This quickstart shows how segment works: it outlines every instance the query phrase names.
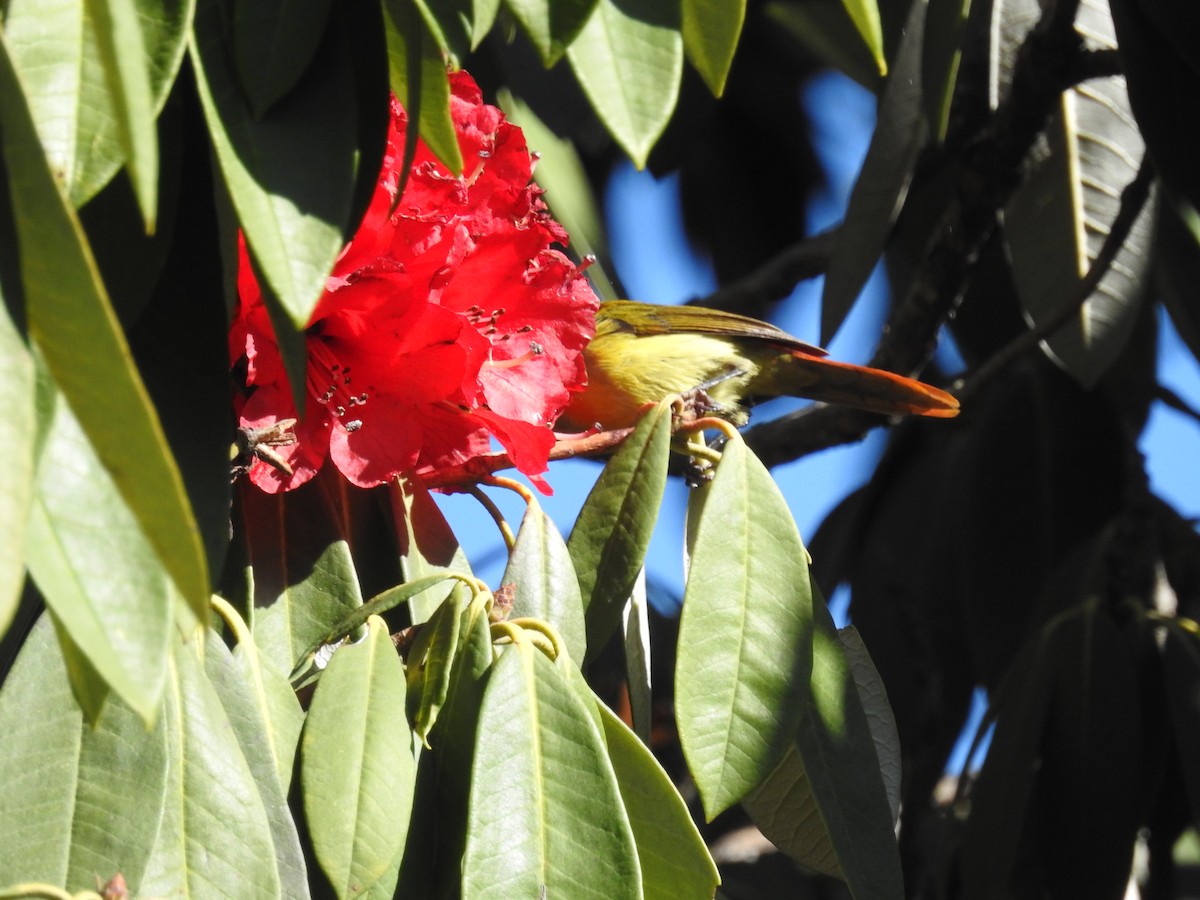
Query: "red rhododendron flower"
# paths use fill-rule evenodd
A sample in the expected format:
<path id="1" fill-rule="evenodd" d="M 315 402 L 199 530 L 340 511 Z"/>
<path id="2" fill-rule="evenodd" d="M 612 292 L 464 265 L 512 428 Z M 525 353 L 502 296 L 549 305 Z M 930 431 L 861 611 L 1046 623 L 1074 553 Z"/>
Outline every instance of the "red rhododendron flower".
<path id="1" fill-rule="evenodd" d="M 292 489 L 312 478 L 328 456 L 351 483 L 370 488 L 402 472 L 421 472 L 457 464 L 489 451 L 492 437 L 504 445 L 517 469 L 538 481 L 554 441 L 550 425 L 586 379 L 581 351 L 593 334 L 597 299 L 578 269 L 551 245 L 566 242 L 565 231 L 550 217 L 531 178 L 532 164 L 522 133 L 498 109 L 483 103 L 480 90 L 466 73 L 451 74 L 451 112 L 466 168 L 462 177 L 452 176 L 420 142 L 402 199 L 396 204 L 407 116 L 393 97 L 387 150 L 374 196 L 356 235 L 340 255 L 306 330 L 307 365 L 305 414 L 295 429 L 297 442 L 274 450 L 293 472 L 257 459 L 248 473 L 253 483 L 270 492 Z M 232 360 L 245 362 L 245 390 L 236 400 L 241 426 L 261 430 L 297 415 L 271 324 L 243 241 L 238 276 L 240 306 L 230 334 Z"/>

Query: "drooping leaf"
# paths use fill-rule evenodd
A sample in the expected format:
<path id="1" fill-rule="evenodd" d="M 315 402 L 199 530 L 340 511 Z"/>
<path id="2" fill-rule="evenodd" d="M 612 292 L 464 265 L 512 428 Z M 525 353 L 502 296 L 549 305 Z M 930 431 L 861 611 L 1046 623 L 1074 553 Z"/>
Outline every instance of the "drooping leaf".
<path id="1" fill-rule="evenodd" d="M 196 640 L 176 645 L 162 715 L 167 733 L 168 777 L 162 820 L 139 896 L 283 896 L 281 883 L 271 823 L 271 797 L 262 795 L 220 698 L 197 655 Z"/>
<path id="2" fill-rule="evenodd" d="M 609 756 L 616 774 L 621 796 L 636 841 L 645 900 L 667 900 L 678 897 L 710 897 L 720 881 L 719 873 L 678 791 L 653 754 L 604 703 L 595 702 L 601 714 Z"/>
<path id="3" fill-rule="evenodd" d="M 286 680 L 275 671 L 258 663 L 256 646 L 246 633 L 231 653 L 219 636 L 210 633 L 205 652 L 205 671 L 216 691 L 253 779 L 269 823 L 282 896 L 304 900 L 309 896 L 309 879 L 295 824 L 287 802 L 293 762 L 304 716 L 297 699 Z"/>
<path id="4" fill-rule="evenodd" d="M 879 10 L 876 0 L 842 0 L 845 10 L 854 24 L 862 40 L 870 52 L 881 74 L 887 75 L 887 65 Z"/>
<path id="5" fill-rule="evenodd" d="M 624 610 L 622 626 L 626 682 L 632 723 L 635 732 L 642 741 L 649 742 L 651 733 L 653 708 L 651 656 L 648 601 L 645 568 L 639 574 Z"/>
<path id="6" fill-rule="evenodd" d="M 450 112 L 450 93 L 445 61 L 434 34 L 411 0 L 387 0 L 385 20 L 391 86 L 409 115 L 405 153 L 408 160 L 415 151 L 415 138 L 418 133 L 437 157 L 453 173 L 462 174 L 464 164 Z"/>
<path id="7" fill-rule="evenodd" d="M 104 880 L 121 871 L 132 891 L 139 893 L 161 815 L 167 783 L 166 726 L 162 715 L 149 731 L 142 718 L 116 699 L 110 700 L 95 727 L 86 724 L 69 687 L 66 670 L 48 615 L 33 628 L 0 693 L 0 724 L 6 739 L 0 743 L 0 765 L 7 774 L 5 791 L 0 792 L 0 884 L 39 882 L 65 886 L 70 890 L 95 890 L 97 876 Z"/>
<path id="8" fill-rule="evenodd" d="M 16 68 L 21 72 L 32 116 L 54 171 L 60 173 L 72 206 L 78 210 L 106 184 L 129 157 L 129 146 L 123 146 L 120 130 L 135 123 L 120 113 L 106 76 L 112 65 L 133 66 L 132 79 L 145 78 L 150 91 L 149 118 L 144 107 L 138 113 L 138 141 L 146 141 L 145 127 L 153 128 L 153 115 L 161 110 L 180 66 L 193 12 L 194 0 L 138 0 L 120 3 L 121 34 L 99 25 L 92 0 L 74 0 L 48 5 L 37 0 L 13 0 L 5 9 L 5 34 Z M 137 38 L 126 32 L 131 9 Z M 115 60 L 107 58 L 114 49 L 121 57 Z M 135 54 L 133 43 L 141 43 Z"/>
<path id="9" fill-rule="evenodd" d="M 80 225 L 48 166 L 24 100 L 22 82 L 0 34 L 0 119 L 4 126 L 3 148 L 16 223 L 30 332 L 58 386 L 68 400 L 103 465 L 110 474 L 161 561 L 197 615 L 207 609 L 208 579 L 203 550 L 177 467 L 169 451 L 159 421 L 129 355 L 129 349 L 101 283 Z"/>
<path id="10" fill-rule="evenodd" d="M 643 168 L 651 150 L 666 126 L 675 108 L 681 83 L 684 52 L 677 7 L 648 0 L 634 0 L 628 3 L 615 0 L 599 0 L 585 26 L 566 52 L 574 72 L 596 112 L 614 138 L 638 168 Z"/>
<path id="11" fill-rule="evenodd" d="M 231 26 L 234 62 L 239 83 L 256 117 L 261 117 L 294 87 L 311 63 L 324 33 L 329 16 L 331 0 L 239 0 L 233 6 Z"/>
<path id="12" fill-rule="evenodd" d="M 838 638 L 854 679 L 854 685 L 874 742 L 881 776 L 894 822 L 899 818 L 901 794 L 901 748 L 894 715 L 888 700 L 885 686 L 873 663 L 858 631 L 852 625 L 838 630 Z"/>
<path id="13" fill-rule="evenodd" d="M 371 618 L 363 643 L 339 648 L 320 680 L 309 711 L 302 741 L 302 780 L 306 817 L 316 855 L 339 899 L 361 895 L 380 880 L 399 856 L 406 840 L 416 772 L 412 751 L 412 735 L 405 717 L 405 679 L 402 665 L 381 618 Z"/>
<path id="14" fill-rule="evenodd" d="M 709 820 L 760 784 L 779 762 L 791 742 L 800 716 L 812 665 L 813 598 L 805 550 L 784 498 L 763 464 L 737 439 L 727 443 L 713 480 L 697 490 L 706 494 L 690 552 L 690 564 L 680 620 L 676 670 L 676 717 L 682 747 Z"/>
<path id="15" fill-rule="evenodd" d="M 502 654 L 489 675 L 480 710 L 473 769 L 466 846 L 462 864 L 463 895 L 483 900 L 540 895 L 603 900 L 643 896 L 637 849 L 599 727 L 561 668 L 530 644 L 516 644 Z"/>
<path id="16" fill-rule="evenodd" d="M 591 14 L 598 4 L 598 0 L 507 0 L 506 5 L 520 23 L 547 68 L 554 65 L 580 33 Z"/>
<path id="17" fill-rule="evenodd" d="M 117 694 L 150 724 L 158 711 L 168 658 L 168 640 L 174 616 L 172 583 L 108 472 L 103 467 L 64 399 L 60 398 L 40 463 L 29 527 L 28 565 L 47 604 L 93 668 Z"/>
<path id="18" fill-rule="evenodd" d="M 416 737 L 428 746 L 428 737 L 448 696 L 456 655 L 461 643 L 461 628 L 464 612 L 470 601 L 470 592 L 460 583 L 421 628 L 406 658 L 406 668 L 408 711 Z"/>
<path id="19" fill-rule="evenodd" d="M 686 55 L 701 76 L 715 97 L 722 96 L 744 20 L 746 5 L 745 0 L 682 0 L 682 31 Z"/>
<path id="20" fill-rule="evenodd" d="M 763 7 L 767 17 L 780 25 L 809 52 L 813 53 L 818 59 L 847 76 L 874 93 L 878 92 L 886 69 L 867 47 L 841 0 L 773 0 Z"/>
<path id="21" fill-rule="evenodd" d="M 1122 77 L 1089 80 L 1064 93 L 1062 103 L 1047 132 L 1048 152 L 1004 209 L 1004 231 L 1022 308 L 1035 325 L 1044 324 L 1069 303 L 1100 249 L 1118 212 L 1121 189 L 1134 178 L 1145 148 L 1130 109 Z M 1068 324 L 1051 335 L 1044 345 L 1049 355 L 1085 387 L 1093 386 L 1120 353 L 1136 324 L 1145 277 L 1150 267 L 1155 202 L 1144 206 L 1120 252 L 1097 287 Z M 1079 19 L 1098 48 L 1114 48 L 1115 38 L 1106 0 L 1083 0 Z"/>
<path id="22" fill-rule="evenodd" d="M 926 125 L 922 103 L 922 63 L 926 0 L 915 0 L 910 11 L 892 70 L 881 94 L 876 125 L 863 165 L 850 197 L 846 215 L 832 255 L 823 288 L 820 343 L 828 343 L 839 328 L 879 260 L 908 191 L 918 154 L 926 140 Z"/>
<path id="23" fill-rule="evenodd" d="M 412 582 L 439 572 L 451 571 L 470 576 L 470 565 L 441 511 L 427 489 L 417 481 L 401 477 L 397 487 L 388 487 L 399 545 L 401 568 L 406 582 Z M 413 597 L 408 600 L 413 624 L 424 622 L 448 595 L 452 585 L 448 584 Z"/>
<path id="24" fill-rule="evenodd" d="M 567 546 L 555 525 L 535 500 L 528 505 L 500 584 L 514 584 L 515 592 L 510 617 L 534 617 L 548 622 L 564 638 L 570 657 L 582 662 L 587 648 L 583 606 L 579 583 Z"/>
<path id="25" fill-rule="evenodd" d="M 85 0 L 85 7 L 95 27 L 96 48 L 112 105 L 118 138 L 148 234 L 155 230 L 159 168 L 157 136 L 155 124 L 156 110 L 146 63 L 147 58 L 135 0 Z"/>
<path id="26" fill-rule="evenodd" d="M 254 116 L 238 86 L 218 0 L 198 0 L 189 46 L 197 77 L 198 88 L 217 161 L 250 250 L 269 291 L 263 291 L 269 301 L 276 298 L 297 331 L 305 326 L 325 287 L 325 280 L 342 245 L 354 189 L 357 128 L 351 40 L 335 28 L 311 65 L 321 68 L 324 77 L 306 79 L 259 119 Z"/>
<path id="27" fill-rule="evenodd" d="M 0 420 L 0 451 L 3 455 L 0 465 L 0 637 L 7 629 L 19 603 L 25 572 L 26 525 L 34 493 L 36 418 L 34 402 L 35 370 L 31 354 L 8 309 L 7 303 L 16 299 L 7 297 L 8 286 L 0 279 L 0 380 L 0 402 L 7 413 Z M 6 222 L 0 221 L 0 240 L 12 233 Z M 5 211 L 0 213 L 0 220 L 7 218 Z M 0 204 L 0 209 L 6 209 L 7 204 Z"/>
<path id="28" fill-rule="evenodd" d="M 950 109 L 962 53 L 962 42 L 971 0 L 929 0 L 925 25 L 922 84 L 925 101 L 926 116 L 932 137 L 939 142 L 944 140 L 949 123 Z"/>
<path id="29" fill-rule="evenodd" d="M 620 614 L 644 561 L 666 481 L 671 441 L 671 410 L 666 402 L 647 412 L 608 463 L 587 497 L 566 544 L 574 564 L 585 607 L 588 658 L 598 652 L 619 624 Z"/>

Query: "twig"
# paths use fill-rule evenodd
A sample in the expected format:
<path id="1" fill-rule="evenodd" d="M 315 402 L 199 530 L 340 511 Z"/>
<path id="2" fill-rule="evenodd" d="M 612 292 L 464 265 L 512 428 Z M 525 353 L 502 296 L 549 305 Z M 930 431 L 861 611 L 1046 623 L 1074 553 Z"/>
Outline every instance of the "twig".
<path id="1" fill-rule="evenodd" d="M 1147 155 L 1143 160 L 1136 176 L 1122 191 L 1119 210 L 1101 247 L 1086 275 L 1066 302 L 1039 326 L 1023 333 L 999 351 L 966 380 L 956 394 L 962 400 L 972 395 L 1016 359 L 1052 336 L 1075 317 L 1098 286 L 1123 246 L 1134 224 L 1147 202 L 1153 180 L 1153 167 Z"/>
<path id="2" fill-rule="evenodd" d="M 1189 404 L 1171 389 L 1161 384 L 1156 387 L 1155 397 L 1163 402 L 1168 406 L 1200 423 L 1200 411 Z"/>

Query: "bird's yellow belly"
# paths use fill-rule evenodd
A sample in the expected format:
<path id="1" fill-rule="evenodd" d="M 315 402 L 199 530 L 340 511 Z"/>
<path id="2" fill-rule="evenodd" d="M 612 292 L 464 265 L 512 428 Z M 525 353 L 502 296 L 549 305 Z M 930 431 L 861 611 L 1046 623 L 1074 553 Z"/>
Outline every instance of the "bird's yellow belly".
<path id="1" fill-rule="evenodd" d="M 712 400 L 721 407 L 720 414 L 739 422 L 744 416 L 738 401 L 758 366 L 737 351 L 737 346 L 727 338 L 683 333 L 639 336 L 629 332 L 616 332 L 599 336 L 584 352 L 589 381 L 587 389 L 574 397 L 567 411 L 560 420 L 559 430 L 582 430 L 598 425 L 605 430 L 632 427 L 644 405 L 705 385 Z"/>

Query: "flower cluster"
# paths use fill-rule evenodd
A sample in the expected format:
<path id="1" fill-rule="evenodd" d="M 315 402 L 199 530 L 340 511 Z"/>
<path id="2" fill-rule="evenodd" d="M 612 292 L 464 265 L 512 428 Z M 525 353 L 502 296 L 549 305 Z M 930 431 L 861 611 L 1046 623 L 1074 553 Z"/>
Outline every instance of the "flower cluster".
<path id="1" fill-rule="evenodd" d="M 276 448 L 276 464 L 255 460 L 248 475 L 254 484 L 269 492 L 292 489 L 312 478 L 328 457 L 354 485 L 373 487 L 400 473 L 434 471 L 489 452 L 491 437 L 499 440 L 518 469 L 538 482 L 554 440 L 550 425 L 586 377 L 581 351 L 593 335 L 597 299 L 581 272 L 552 245 L 566 243 L 567 235 L 548 213 L 531 179 L 532 163 L 522 132 L 483 100 L 479 89 L 467 73 L 451 74 L 451 112 L 466 168 L 461 177 L 452 175 L 420 141 L 402 197 L 397 201 L 407 116 L 394 97 L 386 154 L 374 195 L 357 233 L 341 254 L 307 326 L 306 409 L 295 429 L 296 443 Z M 243 241 L 238 278 L 240 306 L 230 332 L 231 358 L 246 374 L 236 409 L 242 428 L 262 432 L 297 414 L 271 323 Z"/>

